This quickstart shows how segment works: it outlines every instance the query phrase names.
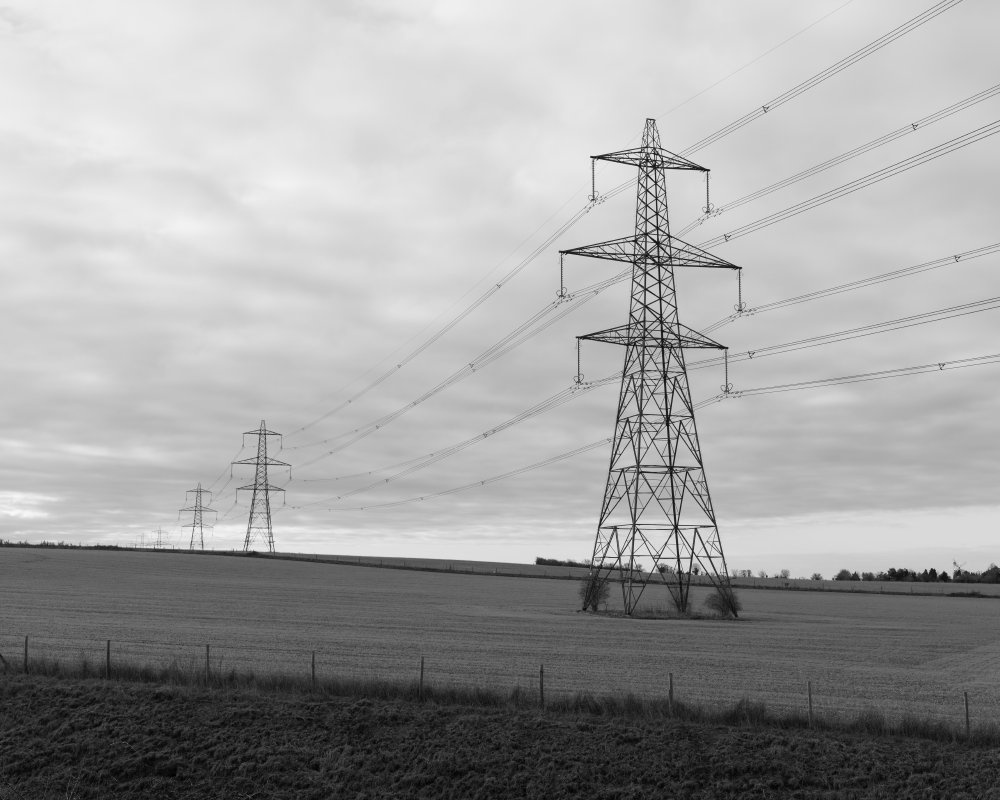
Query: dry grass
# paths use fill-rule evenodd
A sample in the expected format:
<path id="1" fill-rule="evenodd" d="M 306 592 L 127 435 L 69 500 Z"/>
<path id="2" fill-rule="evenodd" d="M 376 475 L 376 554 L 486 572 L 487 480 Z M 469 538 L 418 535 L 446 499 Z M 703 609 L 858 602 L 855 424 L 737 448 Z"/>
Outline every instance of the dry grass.
<path id="1" fill-rule="evenodd" d="M 517 687 L 506 691 L 482 687 L 422 685 L 417 681 L 397 681 L 384 679 L 324 677 L 316 680 L 298 675 L 231 670 L 207 674 L 204 669 L 172 662 L 165 666 L 130 664 L 114 667 L 109 678 L 105 667 L 83 656 L 70 661 L 45 658 L 29 659 L 30 675 L 69 681 L 94 680 L 153 684 L 183 689 L 291 694 L 318 697 L 348 697 L 428 703 L 436 705 L 460 705 L 481 708 L 543 709 L 539 691 Z M 907 715 L 894 722 L 877 708 L 866 708 L 854 715 L 813 716 L 795 711 L 780 712 L 744 697 L 731 706 L 705 705 L 631 694 L 599 695 L 583 692 L 566 694 L 544 703 L 545 714 L 584 715 L 632 720 L 676 720 L 693 723 L 755 728 L 806 729 L 853 732 L 875 737 L 898 736 L 950 742 L 967 741 L 978 746 L 1000 746 L 1000 726 L 994 723 L 974 727 L 967 736 L 964 728 L 936 719 Z"/>

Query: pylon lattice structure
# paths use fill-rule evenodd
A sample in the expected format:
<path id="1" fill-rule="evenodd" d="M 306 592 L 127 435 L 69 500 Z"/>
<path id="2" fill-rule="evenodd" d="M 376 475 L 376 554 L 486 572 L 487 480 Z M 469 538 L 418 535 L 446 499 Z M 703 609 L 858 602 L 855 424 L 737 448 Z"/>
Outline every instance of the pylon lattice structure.
<path id="1" fill-rule="evenodd" d="M 252 491 L 251 507 L 243 550 L 248 553 L 251 544 L 258 536 L 266 543 L 268 553 L 275 553 L 271 514 L 270 493 L 276 491 L 285 492 L 283 488 L 270 484 L 268 478 L 268 466 L 291 466 L 285 462 L 268 457 L 267 440 L 269 436 L 281 436 L 281 434 L 268 430 L 263 419 L 258 430 L 245 432 L 243 436 L 254 435 L 258 437 L 257 457 L 232 462 L 232 464 L 255 465 L 255 479 L 253 484 L 237 488 L 237 495 L 241 491 Z"/>
<path id="2" fill-rule="evenodd" d="M 631 236 L 567 250 L 561 253 L 632 263 L 631 299 L 628 323 L 576 338 L 624 345 L 625 355 L 610 463 L 592 557 L 591 586 L 593 590 L 616 574 L 621 581 L 625 613 L 631 615 L 650 581 L 664 580 L 679 611 L 688 611 L 691 574 L 704 573 L 720 591 L 734 615 L 737 611 L 703 464 L 683 351 L 690 348 L 726 349 L 722 345 L 683 325 L 679 319 L 674 272 L 678 267 L 740 268 L 670 235 L 665 174 L 668 169 L 709 171 L 661 147 L 655 120 L 647 118 L 640 147 L 591 158 L 638 167 L 635 233 Z M 649 573 L 639 569 L 640 559 L 653 561 Z"/>
<path id="3" fill-rule="evenodd" d="M 212 494 L 209 490 L 203 490 L 199 481 L 196 489 L 190 490 L 185 495 L 195 494 L 194 505 L 180 510 L 178 514 L 188 512 L 193 513 L 192 522 L 183 526 L 192 528 L 189 549 L 192 550 L 204 550 L 204 527 L 214 527 L 210 524 L 204 523 L 203 516 L 205 512 L 216 513 L 215 510 L 203 505 L 203 494 Z"/>

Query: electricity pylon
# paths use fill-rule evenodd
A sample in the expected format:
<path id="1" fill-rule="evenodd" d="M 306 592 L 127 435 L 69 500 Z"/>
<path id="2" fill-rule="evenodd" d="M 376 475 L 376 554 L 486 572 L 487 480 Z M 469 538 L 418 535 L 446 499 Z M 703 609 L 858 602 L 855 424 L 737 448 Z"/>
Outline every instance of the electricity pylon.
<path id="1" fill-rule="evenodd" d="M 639 168 L 634 235 L 563 251 L 562 255 L 577 255 L 632 263 L 629 321 L 624 325 L 577 337 L 625 346 L 625 356 L 610 463 L 592 557 L 591 585 L 593 592 L 616 573 L 621 582 L 625 613 L 631 615 L 650 580 L 664 580 L 679 611 L 688 611 L 691 574 L 705 573 L 720 591 L 735 616 L 736 609 L 701 454 L 684 357 L 686 348 L 726 349 L 722 345 L 683 325 L 679 320 L 674 273 L 677 267 L 740 268 L 670 235 L 665 174 L 668 169 L 709 171 L 661 147 L 655 120 L 647 118 L 640 147 L 591 157 Z M 639 568 L 639 558 L 653 562 L 649 573 Z"/>
<path id="2" fill-rule="evenodd" d="M 160 549 L 165 546 L 164 531 L 159 526 L 155 532 L 156 536 L 153 546 L 154 549 Z"/>
<path id="3" fill-rule="evenodd" d="M 232 464 L 247 464 L 255 466 L 255 479 L 253 484 L 237 488 L 237 493 L 242 490 L 253 491 L 248 525 L 243 550 L 249 551 L 251 542 L 259 535 L 265 542 L 269 553 L 275 552 L 271 517 L 270 496 L 271 491 L 285 492 L 283 488 L 271 485 L 268 480 L 268 466 L 291 466 L 285 462 L 267 457 L 267 436 L 281 436 L 281 434 L 267 430 L 263 419 L 258 430 L 244 432 L 244 441 L 246 435 L 256 435 L 258 439 L 257 457 L 232 462 Z"/>
<path id="4" fill-rule="evenodd" d="M 193 493 L 195 497 L 193 506 L 181 509 L 178 515 L 185 512 L 193 512 L 193 522 L 181 527 L 192 527 L 189 549 L 193 550 L 197 549 L 204 550 L 203 528 L 207 525 L 203 521 L 204 512 L 216 513 L 214 509 L 204 506 L 202 500 L 202 494 L 211 494 L 210 490 L 203 490 L 199 481 L 196 489 L 187 491 L 186 496 Z M 208 523 L 209 528 L 214 527 Z"/>

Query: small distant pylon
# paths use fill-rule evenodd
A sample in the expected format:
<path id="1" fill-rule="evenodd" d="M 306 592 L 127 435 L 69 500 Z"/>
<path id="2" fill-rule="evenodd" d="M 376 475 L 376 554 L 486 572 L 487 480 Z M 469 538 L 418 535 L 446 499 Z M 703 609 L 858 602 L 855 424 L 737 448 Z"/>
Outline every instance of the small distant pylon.
<path id="1" fill-rule="evenodd" d="M 276 491 L 285 492 L 283 488 L 269 484 L 268 478 L 268 466 L 291 466 L 285 462 L 267 457 L 267 436 L 281 436 L 281 434 L 267 430 L 265 421 L 261 420 L 259 429 L 246 432 L 242 435 L 256 435 L 258 439 L 257 457 L 232 462 L 232 464 L 255 465 L 255 480 L 253 484 L 237 488 L 237 495 L 240 490 L 252 491 L 251 507 L 243 551 L 248 553 L 252 541 L 259 536 L 265 541 L 269 553 L 275 553 L 269 492 Z"/>
<path id="2" fill-rule="evenodd" d="M 203 505 L 203 494 L 211 495 L 210 490 L 203 490 L 199 481 L 196 489 L 187 491 L 186 496 L 193 493 L 195 497 L 193 506 L 180 509 L 179 514 L 187 512 L 193 512 L 193 522 L 181 527 L 192 527 L 189 550 L 204 550 L 204 543 L 203 530 L 206 525 L 203 520 L 203 512 L 218 513 L 213 509 Z M 212 529 L 211 523 L 206 526 Z"/>
<path id="3" fill-rule="evenodd" d="M 155 533 L 156 537 L 154 541 L 153 548 L 156 549 L 160 549 L 164 547 L 164 539 L 165 535 L 161 527 L 158 527 Z"/>

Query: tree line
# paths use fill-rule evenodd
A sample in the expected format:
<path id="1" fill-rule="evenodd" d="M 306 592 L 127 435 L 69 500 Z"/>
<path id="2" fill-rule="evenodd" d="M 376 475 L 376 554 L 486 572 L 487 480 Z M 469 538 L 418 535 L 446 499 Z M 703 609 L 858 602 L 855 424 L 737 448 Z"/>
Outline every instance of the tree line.
<path id="1" fill-rule="evenodd" d="M 1000 566 L 993 563 L 985 570 L 981 572 L 970 571 L 955 563 L 950 574 L 947 570 L 938 571 L 934 568 L 926 569 L 920 572 L 906 568 L 892 568 L 879 572 L 859 572 L 842 569 L 834 576 L 834 580 L 845 581 L 921 582 L 993 583 L 1000 583 Z"/>

